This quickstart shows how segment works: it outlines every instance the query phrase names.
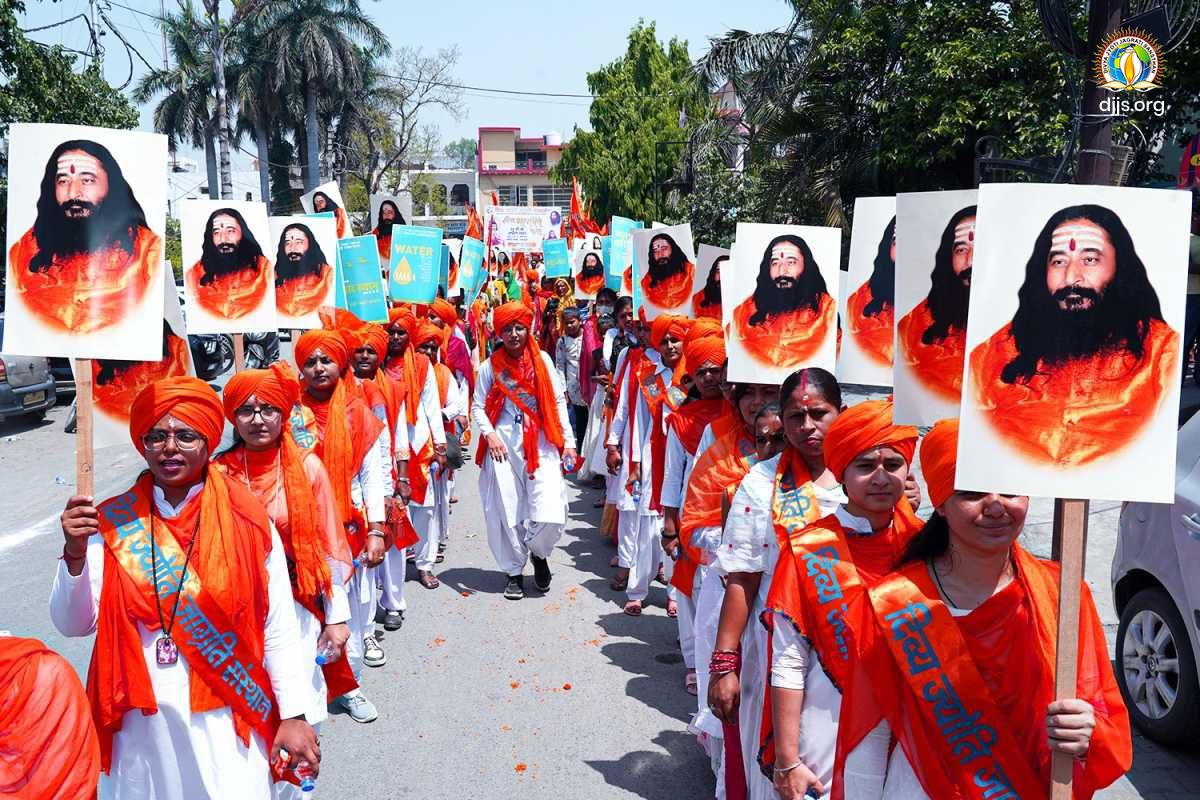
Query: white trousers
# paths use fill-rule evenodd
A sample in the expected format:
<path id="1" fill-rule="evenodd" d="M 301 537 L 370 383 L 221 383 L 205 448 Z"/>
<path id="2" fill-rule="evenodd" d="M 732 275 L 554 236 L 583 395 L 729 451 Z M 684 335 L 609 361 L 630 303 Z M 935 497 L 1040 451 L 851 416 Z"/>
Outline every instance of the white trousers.
<path id="1" fill-rule="evenodd" d="M 417 570 L 432 571 L 434 566 L 437 553 L 437 546 L 441 538 L 441 522 L 438 506 L 429 506 L 425 507 L 410 505 L 409 512 L 413 524 L 421 539 L 413 546 Z"/>
<path id="2" fill-rule="evenodd" d="M 438 543 L 444 543 L 448 541 L 448 536 L 451 508 L 449 500 L 453 492 L 454 481 L 447 472 L 439 472 L 438 477 L 434 482 L 435 496 L 435 507 L 437 509 L 438 529 L 439 534 Z"/>
<path id="3" fill-rule="evenodd" d="M 508 526 L 502 513 L 486 513 L 485 520 L 489 546 L 497 563 L 507 576 L 521 575 L 530 555 L 548 559 L 563 532 L 564 525 L 556 523 L 538 523 L 523 521 L 514 526 Z"/>
<path id="4" fill-rule="evenodd" d="M 628 512 L 636 518 L 636 527 L 628 538 L 632 540 L 626 551 L 629 557 L 629 577 L 627 587 L 627 598 L 631 601 L 641 601 L 645 599 L 664 555 L 661 548 L 662 517 L 658 515 L 642 515 L 635 512 Z M 624 537 L 621 546 L 626 547 Z M 620 512 L 623 518 L 627 512 Z"/>
<path id="5" fill-rule="evenodd" d="M 702 566 L 699 571 L 703 573 L 695 613 L 695 654 L 698 682 L 698 714 L 692 722 L 696 729 L 707 733 L 718 740 L 723 736 L 722 724 L 712 713 L 708 706 L 709 664 L 715 644 L 717 629 L 725 592 L 719 573 L 715 568 Z"/>
<path id="6" fill-rule="evenodd" d="M 358 567 L 347 586 L 350 611 L 350 618 L 347 622 L 351 633 L 346 645 L 346 656 L 349 660 L 355 679 L 359 677 L 362 671 L 364 651 L 363 638 L 374 633 L 374 597 L 378 568 L 366 568 Z"/>
<path id="7" fill-rule="evenodd" d="M 698 569 L 695 575 L 692 596 L 688 596 L 672 587 L 672 596 L 678 603 L 678 614 L 677 621 L 678 625 L 680 646 L 685 665 L 690 670 L 696 670 L 695 621 L 695 601 L 699 595 L 702 575 Z M 707 673 L 707 663 L 704 669 Z"/>
<path id="8" fill-rule="evenodd" d="M 404 587 L 406 576 L 407 548 L 401 549 L 390 547 L 387 551 L 383 562 L 378 569 L 380 573 L 381 595 L 380 604 L 383 609 L 389 611 L 403 611 L 407 608 L 404 593 Z M 414 526 L 417 521 L 413 518 Z"/>
<path id="9" fill-rule="evenodd" d="M 637 541 L 638 514 L 637 510 L 618 511 L 617 536 L 617 545 L 618 567 L 624 569 L 630 569 L 636 554 Z"/>

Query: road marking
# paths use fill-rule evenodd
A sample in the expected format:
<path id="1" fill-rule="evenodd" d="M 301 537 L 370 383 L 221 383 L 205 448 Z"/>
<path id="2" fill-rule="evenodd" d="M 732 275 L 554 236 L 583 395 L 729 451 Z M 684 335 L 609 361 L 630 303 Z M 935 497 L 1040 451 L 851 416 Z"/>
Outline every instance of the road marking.
<path id="1" fill-rule="evenodd" d="M 0 555 L 38 537 L 53 532 L 57 526 L 62 512 L 57 512 L 22 530 L 0 537 Z"/>

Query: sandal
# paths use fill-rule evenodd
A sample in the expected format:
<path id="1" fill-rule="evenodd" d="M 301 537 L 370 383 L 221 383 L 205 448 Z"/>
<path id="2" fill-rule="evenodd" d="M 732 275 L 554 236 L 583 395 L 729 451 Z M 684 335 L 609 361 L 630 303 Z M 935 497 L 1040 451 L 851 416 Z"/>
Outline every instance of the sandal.
<path id="1" fill-rule="evenodd" d="M 672 599 L 669 599 L 666 608 L 666 613 L 669 618 L 678 618 L 678 602 Z"/>
<path id="2" fill-rule="evenodd" d="M 627 588 L 628 582 L 628 574 L 627 572 L 623 575 L 619 572 L 610 580 L 609 587 L 615 591 L 623 591 Z"/>
<path id="3" fill-rule="evenodd" d="M 625 603 L 623 610 L 626 615 L 637 617 L 642 615 L 643 606 L 641 601 L 632 601 L 632 600 Z"/>
<path id="4" fill-rule="evenodd" d="M 430 590 L 438 588 L 440 585 L 440 581 L 434 576 L 432 572 L 426 571 L 418 571 L 419 580 L 423 587 Z"/>
<path id="5" fill-rule="evenodd" d="M 695 696 L 698 694 L 698 680 L 696 670 L 689 670 L 685 677 L 685 689 L 690 695 Z"/>

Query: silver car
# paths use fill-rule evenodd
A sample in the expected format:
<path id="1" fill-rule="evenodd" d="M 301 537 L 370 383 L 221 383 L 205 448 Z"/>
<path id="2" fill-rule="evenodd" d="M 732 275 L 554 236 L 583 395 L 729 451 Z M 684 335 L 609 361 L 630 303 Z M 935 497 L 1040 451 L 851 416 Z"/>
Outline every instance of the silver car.
<path id="1" fill-rule="evenodd" d="M 47 358 L 0 354 L 0 421 L 14 417 L 32 415 L 39 418 L 56 403 L 56 387 L 54 378 Z M 0 342 L 2 342 L 4 321 L 0 314 Z"/>
<path id="2" fill-rule="evenodd" d="M 1171 504 L 1129 503 L 1123 506 L 1111 574 L 1114 603 L 1120 618 L 1115 649 L 1117 678 L 1133 723 L 1151 739 L 1174 746 L 1194 741 L 1200 718 L 1200 684 L 1197 677 L 1197 664 L 1200 659 L 1200 413 L 1183 425 L 1178 434 L 1175 502 Z"/>

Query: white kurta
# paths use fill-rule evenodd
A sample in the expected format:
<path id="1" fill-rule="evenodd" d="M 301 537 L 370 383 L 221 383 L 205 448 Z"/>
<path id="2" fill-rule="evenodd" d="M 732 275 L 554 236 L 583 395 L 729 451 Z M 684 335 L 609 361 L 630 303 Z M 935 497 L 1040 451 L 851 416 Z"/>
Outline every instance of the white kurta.
<path id="1" fill-rule="evenodd" d="M 229 707 L 193 714 L 190 707 L 189 668 L 184 657 L 172 665 L 159 665 L 154 652 L 159 633 L 137 625 L 159 712 L 146 716 L 137 708 L 123 715 L 122 727 L 114 736 L 111 774 L 100 778 L 101 796 L 115 800 L 206 800 L 213 797 L 270 798 L 272 782 L 267 757 L 270 744 L 253 732 L 249 748 L 238 738 Z M 264 642 L 264 661 L 281 718 L 299 717 L 311 709 L 313 689 L 308 671 L 315 654 L 302 646 L 283 547 L 272 525 L 272 549 L 266 561 L 268 604 Z M 79 576 L 70 576 L 65 561 L 59 562 L 51 593 L 50 612 L 54 625 L 64 636 L 83 637 L 95 633 L 103 576 L 105 543 L 98 533 L 89 538 L 86 562 Z M 179 510 L 168 505 L 156 486 L 154 500 L 158 515 L 174 519 Z M 195 487 L 180 508 L 199 493 Z"/>
<path id="2" fill-rule="evenodd" d="M 776 619 L 772 643 L 771 686 L 804 691 L 800 724 L 799 757 L 828 790 L 831 786 L 842 697 L 821 666 L 810 642 L 799 634 L 794 625 L 783 619 Z M 839 523 L 848 531 L 870 533 L 872 529 L 869 521 L 852 515 L 842 507 L 835 512 Z M 882 742 L 886 752 L 887 739 L 885 735 Z M 871 737 L 878 737 L 878 727 Z"/>
<path id="3" fill-rule="evenodd" d="M 495 425 L 488 419 L 485 405 L 495 379 L 490 359 L 481 365 L 477 379 L 471 416 L 482 438 L 496 432 L 507 449 L 506 461 L 497 463 L 486 452 L 479 480 L 482 505 L 488 510 L 485 519 L 490 547 L 500 567 L 509 575 L 520 575 L 530 553 L 543 558 L 547 557 L 561 534 L 566 521 L 566 487 L 558 450 L 546 437 L 544 430 L 539 434 L 538 449 L 539 464 L 533 476 L 528 476 L 523 448 L 522 415 L 518 408 L 506 397 Z M 557 413 L 563 433 L 565 447 L 574 448 L 574 440 L 567 409 L 564 389 L 548 356 L 540 353 L 553 385 Z"/>
<path id="4" fill-rule="evenodd" d="M 757 762 L 761 737 L 760 730 L 769 666 L 767 662 L 767 630 L 760 622 L 779 555 L 778 539 L 774 529 L 772 506 L 775 477 L 779 461 L 777 457 L 755 464 L 742 481 L 731 502 L 720 546 L 716 552 L 712 569 L 722 576 L 732 573 L 757 573 L 761 575 L 758 591 L 752 603 L 749 618 L 741 638 L 742 666 L 739 676 L 740 693 L 739 718 L 741 741 L 749 797 L 753 800 L 770 800 L 777 797 L 771 779 L 763 774 Z M 839 486 L 831 491 L 814 485 L 821 516 L 834 512 L 846 499 Z"/>

